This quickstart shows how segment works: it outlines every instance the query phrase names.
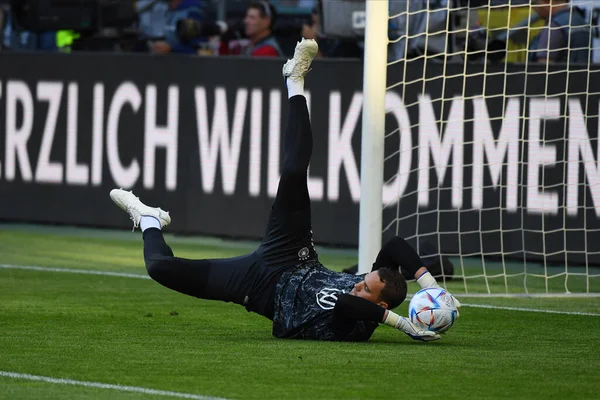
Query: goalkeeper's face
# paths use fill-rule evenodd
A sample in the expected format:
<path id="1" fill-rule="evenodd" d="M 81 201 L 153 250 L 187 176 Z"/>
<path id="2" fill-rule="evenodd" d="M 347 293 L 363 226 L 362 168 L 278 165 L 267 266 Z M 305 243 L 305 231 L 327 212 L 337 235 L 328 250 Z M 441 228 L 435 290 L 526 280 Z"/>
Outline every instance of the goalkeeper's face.
<path id="1" fill-rule="evenodd" d="M 374 271 L 365 275 L 364 280 L 356 284 L 349 294 L 363 298 L 371 302 L 387 308 L 387 304 L 381 300 L 381 293 L 386 284 L 381 280 L 377 271 Z"/>

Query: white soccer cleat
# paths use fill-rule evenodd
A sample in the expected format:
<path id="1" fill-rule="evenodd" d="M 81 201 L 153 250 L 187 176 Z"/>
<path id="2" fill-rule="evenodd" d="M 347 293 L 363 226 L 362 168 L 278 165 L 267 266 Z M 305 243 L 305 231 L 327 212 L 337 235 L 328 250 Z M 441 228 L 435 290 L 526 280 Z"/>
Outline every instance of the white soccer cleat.
<path id="1" fill-rule="evenodd" d="M 282 71 L 284 78 L 289 78 L 295 81 L 301 80 L 309 72 L 311 63 L 318 53 L 318 45 L 314 39 L 304 39 L 296 45 L 293 58 L 285 63 Z"/>
<path id="2" fill-rule="evenodd" d="M 142 216 L 148 216 L 156 218 L 160 222 L 161 228 L 170 224 L 171 220 L 169 212 L 165 211 L 160 208 L 150 207 L 141 202 L 138 197 L 133 194 L 132 191 L 128 191 L 121 189 L 114 189 L 110 192 L 110 196 L 114 203 L 129 214 L 134 224 L 134 229 L 139 226 L 140 222 Z"/>

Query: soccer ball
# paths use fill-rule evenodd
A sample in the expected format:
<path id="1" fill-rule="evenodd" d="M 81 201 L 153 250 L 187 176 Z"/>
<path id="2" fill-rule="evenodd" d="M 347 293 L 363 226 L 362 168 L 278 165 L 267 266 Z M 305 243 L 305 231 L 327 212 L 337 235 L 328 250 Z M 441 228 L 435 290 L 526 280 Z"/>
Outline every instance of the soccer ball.
<path id="1" fill-rule="evenodd" d="M 408 309 L 411 322 L 422 329 L 440 333 L 444 332 L 451 328 L 458 316 L 458 311 L 453 298 L 447 291 L 441 288 L 426 288 L 417 292 L 410 301 Z"/>

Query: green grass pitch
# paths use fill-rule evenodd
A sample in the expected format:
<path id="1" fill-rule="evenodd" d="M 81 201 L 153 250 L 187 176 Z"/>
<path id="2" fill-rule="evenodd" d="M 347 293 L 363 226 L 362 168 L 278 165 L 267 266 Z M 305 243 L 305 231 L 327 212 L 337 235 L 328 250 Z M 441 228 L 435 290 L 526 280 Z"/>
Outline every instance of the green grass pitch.
<path id="1" fill-rule="evenodd" d="M 500 309 L 485 309 L 466 305 L 478 304 L 600 314 L 600 298 L 475 298 L 462 298 L 461 317 L 440 342 L 420 343 L 389 327 L 379 327 L 369 343 L 336 343 L 273 339 L 270 322 L 235 305 L 201 300 L 174 293 L 147 279 L 0 268 L 0 372 L 32 375 L 143 388 L 230 399 L 485 399 L 489 398 L 538 399 L 556 398 L 565 399 L 598 398 L 600 391 L 600 353 L 598 344 L 600 316 L 540 313 Z M 140 233 L 11 226 L 0 226 L 0 264 L 144 274 Z M 0 377 L 0 399 L 156 399 L 169 397 L 133 392 Z M 252 246 L 218 241 L 167 237 L 177 256 L 198 258 L 231 256 L 246 253 Z M 337 270 L 356 261 L 354 252 L 321 251 L 323 264 Z M 407 301 L 396 310 L 406 315 Z"/>

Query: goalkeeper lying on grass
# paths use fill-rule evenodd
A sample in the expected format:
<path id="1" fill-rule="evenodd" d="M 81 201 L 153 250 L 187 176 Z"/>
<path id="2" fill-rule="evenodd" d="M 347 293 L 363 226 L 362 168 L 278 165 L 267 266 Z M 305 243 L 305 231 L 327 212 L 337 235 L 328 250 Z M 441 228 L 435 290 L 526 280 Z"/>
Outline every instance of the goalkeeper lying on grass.
<path id="1" fill-rule="evenodd" d="M 351 341 L 367 341 L 380 323 L 392 326 L 417 340 L 429 341 L 441 338 L 433 332 L 420 330 L 407 319 L 389 310 L 403 303 L 407 293 L 406 281 L 399 271 L 399 265 L 411 272 L 422 287 L 438 286 L 436 282 L 412 247 L 399 237 L 388 242 L 379 253 L 372 272 L 359 276 L 331 271 L 320 264 L 312 241 L 310 200 L 307 185 L 307 172 L 312 150 L 312 134 L 303 86 L 304 78 L 318 49 L 314 40 L 304 40 L 297 45 L 293 58 L 282 67 L 288 90 L 290 111 L 285 136 L 285 157 L 277 194 L 269 218 L 266 235 L 256 251 L 244 256 L 227 259 L 190 260 L 174 257 L 160 230 L 171 222 L 169 214 L 161 209 L 147 206 L 131 193 L 120 189 L 111 190 L 110 196 L 117 205 L 130 214 L 135 226 L 143 231 L 145 265 L 151 278 L 170 289 L 195 297 L 238 304 L 273 321 L 273 335 L 282 338 Z"/>

